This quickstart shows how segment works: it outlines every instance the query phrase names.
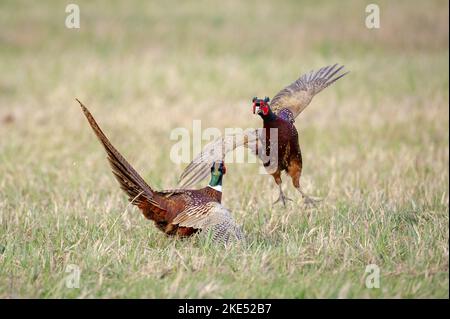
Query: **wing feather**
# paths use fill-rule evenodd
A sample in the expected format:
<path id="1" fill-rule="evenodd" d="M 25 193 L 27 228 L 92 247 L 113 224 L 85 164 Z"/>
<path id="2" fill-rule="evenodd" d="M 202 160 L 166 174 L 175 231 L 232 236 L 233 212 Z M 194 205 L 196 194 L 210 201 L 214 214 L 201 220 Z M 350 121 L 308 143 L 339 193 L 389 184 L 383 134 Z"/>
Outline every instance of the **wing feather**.
<path id="1" fill-rule="evenodd" d="M 340 73 L 343 70 L 344 66 L 338 66 L 338 64 L 327 66 L 315 71 L 311 71 L 301 76 L 295 81 L 275 95 L 270 104 L 273 112 L 278 115 L 284 110 L 288 110 L 291 112 L 294 119 L 308 106 L 314 96 L 350 72 Z"/>
<path id="2" fill-rule="evenodd" d="M 226 243 L 230 240 L 236 239 L 238 240 L 243 239 L 243 235 L 239 226 L 237 226 L 229 210 L 228 210 L 220 204 L 215 202 L 211 202 L 200 206 L 191 206 L 175 217 L 172 223 L 184 227 L 190 227 L 203 230 L 204 231 L 211 231 L 213 240 Z"/>
<path id="3" fill-rule="evenodd" d="M 247 147 L 255 154 L 257 154 L 258 147 L 261 146 L 259 130 L 252 129 L 248 129 L 240 133 L 231 134 L 221 137 L 206 145 L 200 154 L 196 156 L 192 162 L 187 166 L 181 175 L 178 185 L 178 188 L 185 189 L 208 177 L 210 173 L 210 169 L 214 162 L 224 160 L 225 156 L 230 152 L 241 146 Z"/>

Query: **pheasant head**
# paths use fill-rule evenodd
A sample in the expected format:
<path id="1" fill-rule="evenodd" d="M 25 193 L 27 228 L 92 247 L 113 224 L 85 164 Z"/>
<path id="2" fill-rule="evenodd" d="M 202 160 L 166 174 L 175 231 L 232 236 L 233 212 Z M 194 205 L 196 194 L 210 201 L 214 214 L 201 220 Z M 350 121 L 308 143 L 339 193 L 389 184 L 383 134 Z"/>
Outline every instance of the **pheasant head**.
<path id="1" fill-rule="evenodd" d="M 222 183 L 222 179 L 226 172 L 226 168 L 224 162 L 222 161 L 217 161 L 219 162 L 214 162 L 211 168 L 211 179 L 209 183 L 209 186 L 214 188 L 219 187 L 221 187 Z"/>
<path id="2" fill-rule="evenodd" d="M 252 101 L 253 103 L 253 114 L 257 114 L 263 117 L 268 116 L 271 111 L 269 103 L 270 99 L 267 97 L 263 98 L 265 99 L 260 99 L 256 97 L 254 97 Z"/>

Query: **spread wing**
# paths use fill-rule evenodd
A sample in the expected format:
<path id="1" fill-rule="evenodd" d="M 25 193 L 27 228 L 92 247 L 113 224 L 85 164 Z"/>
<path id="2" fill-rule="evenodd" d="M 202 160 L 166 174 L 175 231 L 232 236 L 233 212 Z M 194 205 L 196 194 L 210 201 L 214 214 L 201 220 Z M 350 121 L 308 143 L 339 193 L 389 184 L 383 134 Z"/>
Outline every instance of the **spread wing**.
<path id="1" fill-rule="evenodd" d="M 146 203 L 150 203 L 161 208 L 161 202 L 158 197 L 151 188 L 110 142 L 100 128 L 92 115 L 86 107 L 77 99 L 89 123 L 99 140 L 105 148 L 107 154 L 107 158 L 114 174 L 119 183 L 122 190 L 128 194 L 130 202 L 140 207 Z"/>
<path id="2" fill-rule="evenodd" d="M 179 188 L 184 189 L 188 188 L 209 176 L 211 167 L 213 163 L 220 160 L 224 160 L 226 154 L 241 146 L 249 148 L 254 154 L 258 153 L 257 151 L 261 146 L 259 130 L 252 129 L 248 129 L 240 133 L 226 135 L 215 140 L 205 146 L 200 154 L 196 156 L 192 162 L 187 166 L 180 177 L 178 185 Z"/>
<path id="3" fill-rule="evenodd" d="M 211 231 L 213 240 L 225 243 L 231 240 L 241 240 L 243 236 L 241 229 L 236 224 L 230 212 L 223 206 L 216 202 L 210 202 L 200 206 L 191 206 L 176 216 L 172 223 L 184 227 L 190 227 L 203 230 L 204 231 Z"/>
<path id="4" fill-rule="evenodd" d="M 344 67 L 337 64 L 330 66 L 324 67 L 316 71 L 311 71 L 310 73 L 304 74 L 294 82 L 282 90 L 274 96 L 270 104 L 272 111 L 279 116 L 288 110 L 291 114 L 287 115 L 292 121 L 308 106 L 314 96 L 347 74 L 349 72 L 341 73 Z"/>

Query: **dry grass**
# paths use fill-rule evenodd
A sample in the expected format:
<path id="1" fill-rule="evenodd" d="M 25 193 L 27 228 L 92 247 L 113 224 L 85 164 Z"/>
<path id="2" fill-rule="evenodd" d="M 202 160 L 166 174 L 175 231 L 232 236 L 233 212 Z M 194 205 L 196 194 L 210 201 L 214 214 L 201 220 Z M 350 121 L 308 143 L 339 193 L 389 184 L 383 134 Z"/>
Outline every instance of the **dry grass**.
<path id="1" fill-rule="evenodd" d="M 364 27 L 365 1 L 331 2 L 326 1 L 273 3 L 267 0 L 244 4 L 237 1 L 213 4 L 209 2 L 152 4 L 142 1 L 124 4 L 101 1 L 78 1 L 81 9 L 81 30 L 75 31 L 64 28 L 64 5 L 50 2 L 1 1 L 0 16 L 0 297 L 367 297 L 448 297 L 449 184 L 448 1 L 381 1 L 381 30 L 369 30 Z M 258 167 L 251 164 L 231 165 L 225 180 L 224 204 L 231 209 L 248 234 L 249 245 L 221 249 L 200 240 L 183 241 L 165 238 L 132 207 L 124 213 L 127 203 L 110 172 L 102 151 L 73 98 L 78 97 L 88 105 L 113 142 L 154 188 L 172 188 L 184 166 L 169 162 L 170 132 L 174 127 L 191 127 L 193 119 L 202 119 L 202 127 L 258 127 L 261 121 L 250 114 L 250 99 L 254 96 L 271 96 L 301 73 L 336 61 L 346 65 L 353 73 L 318 96 L 297 122 L 304 159 L 303 185 L 308 193 L 326 198 L 318 209 L 306 209 L 286 179 L 287 194 L 297 200 L 286 209 L 271 205 L 277 192 L 270 178 L 256 174 Z M 381 289 L 367 289 L 364 284 L 365 266 L 374 263 L 381 267 Z M 67 264 L 76 264 L 82 269 L 80 289 L 67 289 L 65 283 Z"/>

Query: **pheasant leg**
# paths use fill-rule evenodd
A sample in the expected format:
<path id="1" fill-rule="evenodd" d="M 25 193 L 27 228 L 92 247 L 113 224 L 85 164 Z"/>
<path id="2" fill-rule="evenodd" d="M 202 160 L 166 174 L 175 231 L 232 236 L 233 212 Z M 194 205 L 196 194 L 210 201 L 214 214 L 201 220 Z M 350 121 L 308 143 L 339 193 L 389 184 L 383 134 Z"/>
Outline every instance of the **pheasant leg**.
<path id="1" fill-rule="evenodd" d="M 282 190 L 281 183 L 279 186 L 279 192 L 280 190 L 279 197 L 273 204 L 275 204 L 281 201 L 282 202 L 284 207 L 286 207 L 286 201 L 291 201 L 293 200 L 285 196 Z"/>

